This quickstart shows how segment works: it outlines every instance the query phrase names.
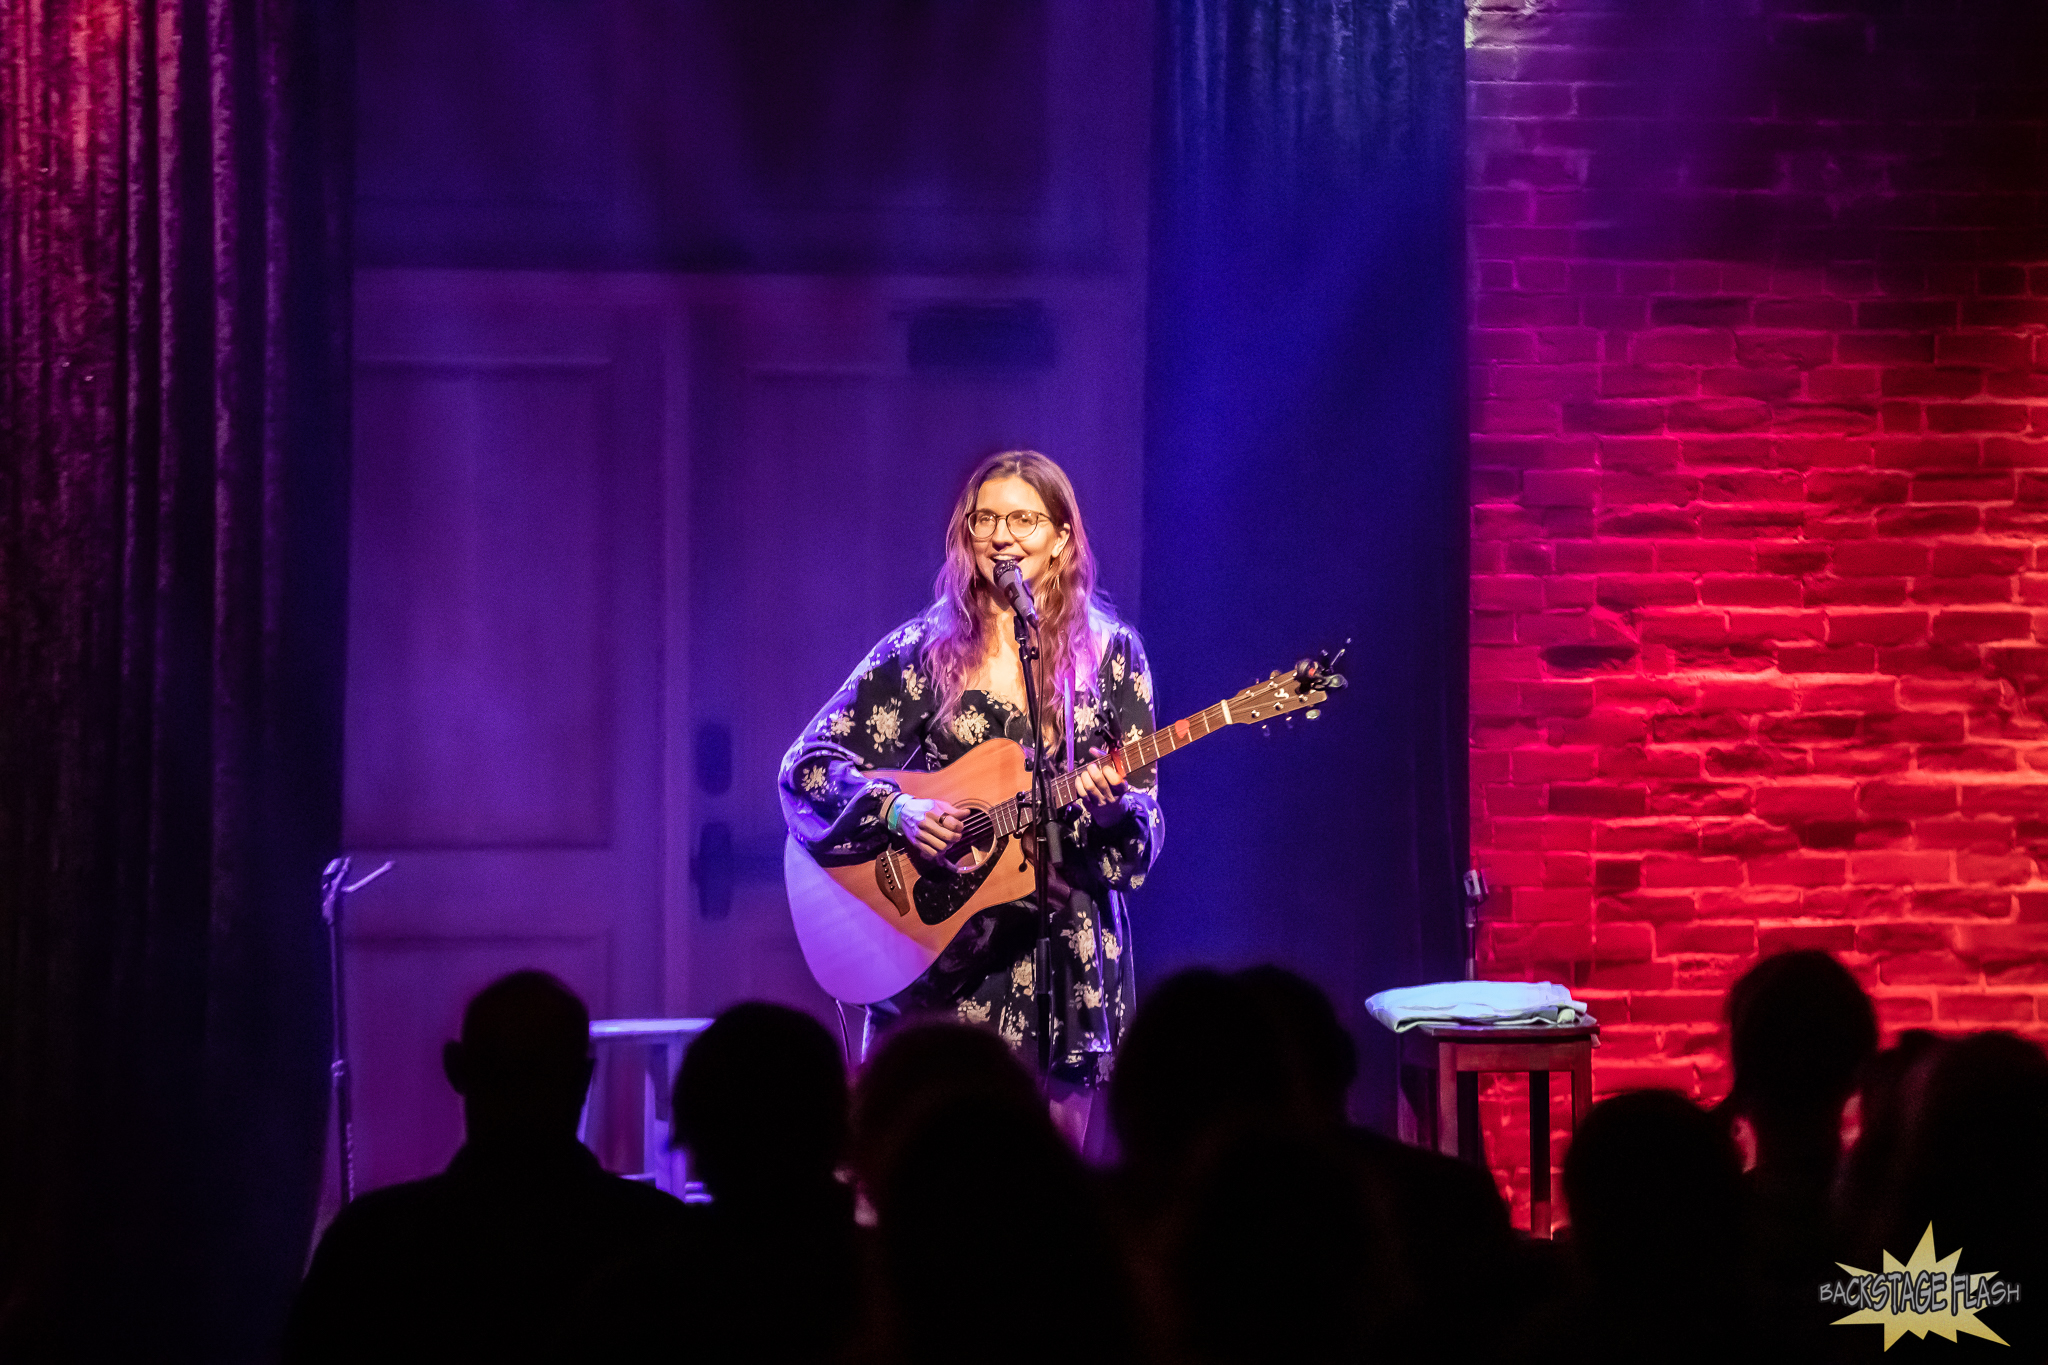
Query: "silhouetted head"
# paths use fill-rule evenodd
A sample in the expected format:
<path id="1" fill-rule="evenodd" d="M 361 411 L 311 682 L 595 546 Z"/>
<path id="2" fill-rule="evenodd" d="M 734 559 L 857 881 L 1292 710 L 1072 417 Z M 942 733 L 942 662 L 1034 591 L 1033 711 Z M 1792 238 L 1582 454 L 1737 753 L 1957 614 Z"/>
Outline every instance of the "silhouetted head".
<path id="1" fill-rule="evenodd" d="M 1343 1026 L 1327 994 L 1309 979 L 1277 965 L 1263 965 L 1236 972 L 1236 980 L 1249 992 L 1276 1027 L 1313 1112 L 1323 1122 L 1342 1125 L 1346 1120 L 1346 1095 L 1358 1071 L 1358 1052 L 1351 1034 Z"/>
<path id="2" fill-rule="evenodd" d="M 1044 1101 L 983 1091 L 939 1095 L 912 1116 L 889 1149 L 892 1159 L 870 1191 L 882 1228 L 916 1263 L 906 1269 L 930 1271 L 935 1249 L 956 1246 L 1001 1228 L 1005 1239 L 1029 1237 L 1031 1221 L 1088 1200 L 1088 1176 L 1052 1123 Z"/>
<path id="3" fill-rule="evenodd" d="M 2009 1281 L 2025 1286 L 2028 1277 L 2046 1274 L 2040 1229 L 2048 1222 L 2048 1059 L 2036 1043 L 1996 1030 L 1954 1039 L 1926 1052 L 1914 1068 L 1902 1097 L 1907 1113 L 1889 1179 L 1884 1182 L 1883 1248 L 1904 1259 L 1912 1252 L 1927 1225 L 1932 1222 L 1941 1256 L 1959 1246 L 1965 1249 L 1964 1267 L 1999 1271 Z"/>
<path id="4" fill-rule="evenodd" d="M 1831 955 L 1818 950 L 1796 950 L 1768 957 L 1750 969 L 1731 990 L 1726 1003 L 1734 1077 L 1729 1110 L 1765 1122 L 1784 1116 L 1811 1116 L 1832 1129 L 1866 1062 L 1875 1054 L 1878 1035 L 1874 1010 L 1862 987 Z"/>
<path id="5" fill-rule="evenodd" d="M 1042 1105 L 1036 1086 L 1007 1045 L 989 1030 L 947 1020 L 907 1024 L 890 1031 L 862 1070 L 854 1092 L 852 1117 L 854 1166 L 871 1185 L 879 1181 L 907 1133 L 929 1110 L 949 1101 L 978 1097 L 1027 1109 Z"/>
<path id="6" fill-rule="evenodd" d="M 1137 1356 L 1122 1260 L 1088 1173 L 1051 1121 L 1046 1101 L 1000 1039 L 981 1034 L 997 1048 L 928 1087 L 891 1085 L 893 1095 L 918 1094 L 874 1135 L 876 1168 L 868 1188 L 877 1217 L 881 1262 L 896 1340 L 891 1355 L 909 1365 L 943 1365 L 967 1357 L 994 1365 L 1058 1360 L 1083 1365 L 1129 1361 Z M 951 1040 L 926 1037 L 888 1059 L 891 1070 L 923 1061 L 968 1063 L 967 1048 L 946 1056 Z M 960 1278 L 978 1251 L 996 1258 L 966 1280 Z"/>
<path id="7" fill-rule="evenodd" d="M 590 1055 L 588 1011 L 578 996 L 556 977 L 540 970 L 515 972 L 492 983 L 471 1000 L 464 1014 L 461 1038 L 443 1045 L 444 1071 L 452 1087 L 463 1097 L 466 1129 L 470 1142 L 573 1140 L 594 1065 Z"/>
<path id="8" fill-rule="evenodd" d="M 1249 1122 L 1219 1135 L 1195 1158 L 1167 1221 L 1165 1270 L 1171 1318 L 1179 1330 L 1173 1358 L 1197 1362 L 1345 1361 L 1378 1359 L 1388 1327 L 1406 1305 L 1410 1289 L 1396 1250 L 1398 1236 L 1352 1157 L 1334 1134 Z"/>
<path id="9" fill-rule="evenodd" d="M 779 1005 L 752 1001 L 726 1010 L 691 1045 L 676 1076 L 673 1113 L 676 1145 L 688 1148 L 694 1169 L 714 1196 L 782 1189 L 809 1189 L 828 1181 L 844 1151 L 847 1133 L 847 1083 L 839 1042 L 811 1015 Z"/>
<path id="10" fill-rule="evenodd" d="M 1904 1030 L 1893 1046 L 1874 1055 L 1861 1071 L 1858 1089 L 1857 1135 L 1853 1146 L 1843 1156 L 1833 1199 L 1836 1217 L 1848 1240 L 1845 1245 L 1860 1254 L 1879 1234 L 1874 1221 L 1881 1216 L 1882 1200 L 1926 1080 L 1928 1059 L 1946 1043 L 1924 1028 Z"/>
<path id="11" fill-rule="evenodd" d="M 1639 1090 L 1596 1103 L 1571 1140 L 1564 1167 L 1564 1189 L 1570 1213 L 1572 1240 L 1597 1285 L 1633 1301 L 1685 1293 L 1731 1274 L 1739 1253 L 1742 1200 L 1740 1159 L 1726 1125 L 1673 1090 Z"/>
<path id="12" fill-rule="evenodd" d="M 1260 996 L 1242 981 L 1211 969 L 1193 969 L 1174 974 L 1152 991 L 1137 1012 L 1121 1050 L 1112 1082 L 1110 1113 L 1115 1132 L 1135 1173 L 1152 1182 L 1170 1182 L 1202 1143 L 1222 1129 L 1243 1121 L 1294 1122 L 1305 1118 L 1301 1089 L 1290 1064 L 1282 1028 L 1262 1005 Z"/>

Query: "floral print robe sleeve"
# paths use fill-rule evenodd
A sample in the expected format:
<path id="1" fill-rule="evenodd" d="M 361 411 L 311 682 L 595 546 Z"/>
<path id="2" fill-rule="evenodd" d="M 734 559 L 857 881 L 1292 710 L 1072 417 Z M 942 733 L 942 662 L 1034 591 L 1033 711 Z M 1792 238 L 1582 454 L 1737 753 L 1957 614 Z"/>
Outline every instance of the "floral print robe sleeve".
<path id="1" fill-rule="evenodd" d="M 1026 717 L 1003 700 L 970 689 L 953 715 L 940 724 L 936 687 L 920 656 L 926 625 L 920 616 L 880 642 L 806 728 L 783 760 L 779 792 L 791 833 L 821 862 L 860 862 L 877 856 L 890 837 L 880 819 L 881 805 L 894 786 L 870 775 L 882 767 L 937 770 L 991 737 L 1031 744 Z M 1134 998 L 1123 891 L 1141 886 L 1162 842 L 1163 826 L 1153 771 L 1136 773 L 1121 801 L 1128 817 L 1106 823 L 1091 820 L 1079 804 L 1059 812 L 1062 857 L 1053 874 L 1054 1072 L 1083 1082 L 1102 1078 Z M 926 975 L 878 1010 L 883 1014 L 946 1012 L 993 1027 L 1028 1057 L 1035 1054 L 1037 1033 L 1032 960 L 1037 934 L 1035 911 L 1029 899 L 977 912 Z M 1134 631 L 1108 622 L 1099 668 L 1076 688 L 1073 707 L 1076 762 L 1147 734 L 1153 727 L 1150 671 Z"/>
<path id="2" fill-rule="evenodd" d="M 920 762 L 937 705 L 931 680 L 918 658 L 925 625 L 918 617 L 880 641 L 804 731 L 782 761 L 780 792 L 787 827 L 813 856 L 825 862 L 865 862 L 878 856 L 889 837 L 879 815 L 884 801 L 895 785 L 868 777 L 871 768 L 944 767 L 944 762 Z"/>

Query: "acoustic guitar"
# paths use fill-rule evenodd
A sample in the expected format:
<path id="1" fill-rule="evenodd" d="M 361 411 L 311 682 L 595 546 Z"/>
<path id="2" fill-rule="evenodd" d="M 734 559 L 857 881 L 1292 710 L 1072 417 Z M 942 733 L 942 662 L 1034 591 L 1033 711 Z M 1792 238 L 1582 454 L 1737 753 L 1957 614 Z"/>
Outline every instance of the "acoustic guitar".
<path id="1" fill-rule="evenodd" d="M 873 771 L 913 797 L 945 800 L 964 809 L 962 837 L 937 860 L 893 834 L 880 856 L 839 861 L 816 859 L 791 836 L 784 855 L 785 886 L 797 935 L 811 973 L 826 992 L 844 1003 L 873 1003 L 897 994 L 926 970 L 979 909 L 1029 897 L 1035 889 L 1036 823 L 1032 815 L 1030 757 L 1019 743 L 1001 738 L 984 741 L 938 772 Z M 1127 780 L 1167 755 L 1230 725 L 1260 725 L 1305 709 L 1309 717 L 1346 679 L 1333 671 L 1341 650 L 1271 675 L 1224 700 L 1093 760 Z M 1077 799 L 1078 773 L 1064 773 L 1049 779 L 1051 803 L 1061 809 Z"/>

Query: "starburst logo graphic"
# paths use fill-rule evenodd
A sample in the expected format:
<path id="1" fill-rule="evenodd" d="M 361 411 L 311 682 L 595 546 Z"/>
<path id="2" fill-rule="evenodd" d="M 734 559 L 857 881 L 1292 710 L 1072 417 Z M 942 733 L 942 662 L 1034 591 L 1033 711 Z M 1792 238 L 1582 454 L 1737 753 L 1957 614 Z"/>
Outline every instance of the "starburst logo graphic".
<path id="1" fill-rule="evenodd" d="M 1883 1271 L 1874 1273 L 1837 1262 L 1852 1278 L 1820 1286 L 1820 1301 L 1858 1309 L 1836 1320 L 1833 1325 L 1882 1324 L 1885 1351 L 1908 1332 L 1923 1340 L 1930 1332 L 1953 1342 L 1961 1335 L 1982 1337 L 2001 1345 L 2009 1344 L 1976 1316 L 1981 1308 L 2019 1302 L 2021 1286 L 1997 1279 L 1998 1271 L 1964 1272 L 1958 1268 L 1962 1251 L 1959 1247 L 1944 1258 L 1936 1258 L 1934 1232 L 1931 1221 L 1911 1257 L 1902 1264 L 1888 1251 L 1883 1253 Z"/>

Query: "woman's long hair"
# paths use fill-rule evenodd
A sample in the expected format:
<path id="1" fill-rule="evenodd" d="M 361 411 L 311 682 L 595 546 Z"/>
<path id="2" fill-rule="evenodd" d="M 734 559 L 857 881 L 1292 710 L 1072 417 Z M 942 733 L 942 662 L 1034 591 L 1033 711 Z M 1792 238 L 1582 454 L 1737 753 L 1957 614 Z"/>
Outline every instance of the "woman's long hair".
<path id="1" fill-rule="evenodd" d="M 1061 731 L 1063 716 L 1059 700 L 1063 683 L 1093 671 L 1099 663 L 1095 630 L 1114 618 L 1096 594 L 1096 565 L 1071 482 L 1057 464 L 1035 451 L 1012 450 L 986 457 L 967 478 L 948 529 L 924 653 L 938 686 L 939 723 L 948 723 L 956 713 L 964 685 L 996 646 L 993 633 L 1003 607 L 993 587 L 976 572 L 974 544 L 966 523 L 984 482 L 1011 477 L 1023 479 L 1041 497 L 1056 533 L 1065 531 L 1069 541 L 1033 590 L 1040 619 L 1040 653 L 1035 676 L 1048 750 Z"/>

